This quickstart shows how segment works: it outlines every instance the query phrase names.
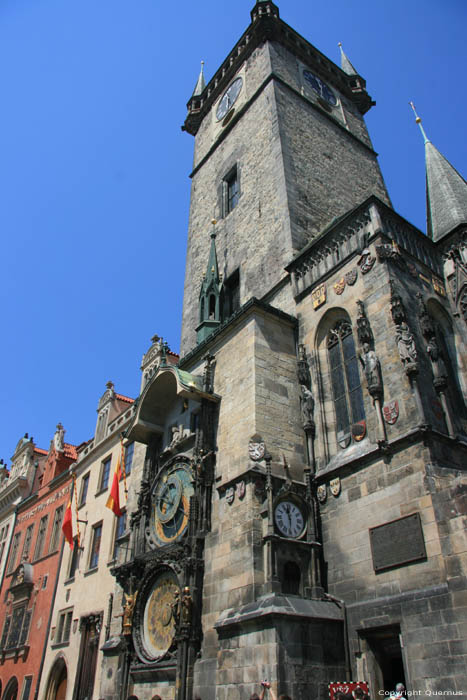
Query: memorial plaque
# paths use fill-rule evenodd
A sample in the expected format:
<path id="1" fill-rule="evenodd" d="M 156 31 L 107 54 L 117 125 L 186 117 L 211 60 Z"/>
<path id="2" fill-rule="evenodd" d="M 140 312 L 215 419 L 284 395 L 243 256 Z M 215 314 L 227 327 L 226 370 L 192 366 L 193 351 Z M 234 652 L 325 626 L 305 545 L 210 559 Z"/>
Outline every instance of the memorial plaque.
<path id="1" fill-rule="evenodd" d="M 426 552 L 419 512 L 369 529 L 374 569 L 377 572 L 390 568 L 399 566 L 426 558 Z"/>

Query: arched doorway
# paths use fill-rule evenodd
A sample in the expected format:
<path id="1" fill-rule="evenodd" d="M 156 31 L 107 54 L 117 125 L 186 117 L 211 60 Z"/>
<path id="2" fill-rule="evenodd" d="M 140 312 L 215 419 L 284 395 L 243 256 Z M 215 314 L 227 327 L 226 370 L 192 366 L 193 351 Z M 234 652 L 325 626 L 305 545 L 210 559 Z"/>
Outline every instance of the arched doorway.
<path id="1" fill-rule="evenodd" d="M 12 677 L 9 681 L 7 685 L 3 696 L 3 700 L 16 700 L 18 693 L 18 682 L 16 677 Z"/>
<path id="2" fill-rule="evenodd" d="M 67 689 L 67 668 L 65 660 L 63 656 L 59 656 L 56 660 L 50 672 L 45 699 L 48 700 L 65 700 Z"/>

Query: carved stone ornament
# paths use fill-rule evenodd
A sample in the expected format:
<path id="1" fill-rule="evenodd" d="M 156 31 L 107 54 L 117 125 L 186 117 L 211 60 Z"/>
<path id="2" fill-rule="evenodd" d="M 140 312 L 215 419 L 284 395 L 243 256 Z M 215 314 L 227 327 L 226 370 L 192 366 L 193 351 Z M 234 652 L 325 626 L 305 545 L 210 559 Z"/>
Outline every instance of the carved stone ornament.
<path id="1" fill-rule="evenodd" d="M 448 372 L 441 353 L 435 335 L 429 341 L 426 349 L 431 361 L 434 381 L 441 389 L 447 382 Z"/>
<path id="2" fill-rule="evenodd" d="M 352 425 L 352 436 L 355 441 L 359 442 L 365 437 L 366 433 L 366 424 L 365 419 L 359 422 Z"/>
<path id="3" fill-rule="evenodd" d="M 419 305 L 419 321 L 421 330 L 423 335 L 425 339 L 431 338 L 435 333 L 433 324 L 432 319 L 427 310 L 425 302 L 422 295 L 419 291 L 416 295 Z"/>
<path id="4" fill-rule="evenodd" d="M 361 259 L 357 262 L 360 267 L 362 274 L 367 274 L 371 270 L 375 263 L 376 258 L 372 256 L 370 250 L 366 247 L 362 252 Z"/>
<path id="5" fill-rule="evenodd" d="M 326 303 L 326 284 L 322 284 L 312 291 L 312 297 L 313 309 L 316 310 Z"/>
<path id="6" fill-rule="evenodd" d="M 358 275 L 358 271 L 357 268 L 354 269 L 346 273 L 345 277 L 345 281 L 347 285 L 353 286 L 356 283 Z"/>
<path id="7" fill-rule="evenodd" d="M 384 419 L 387 423 L 391 425 L 395 424 L 398 418 L 399 414 L 399 405 L 397 400 L 393 400 L 383 407 L 383 413 Z"/>
<path id="8" fill-rule="evenodd" d="M 235 491 L 234 487 L 228 487 L 226 490 L 225 495 L 226 501 L 230 506 L 233 502 L 235 497 Z"/>
<path id="9" fill-rule="evenodd" d="M 419 274 L 418 276 L 421 281 L 429 287 L 431 287 L 431 282 L 430 278 L 426 277 L 424 274 L 420 273 Z"/>
<path id="10" fill-rule="evenodd" d="M 344 291 L 346 283 L 345 277 L 342 277 L 338 282 L 333 285 L 334 290 L 336 294 L 337 295 L 341 295 Z"/>
<path id="11" fill-rule="evenodd" d="M 361 300 L 357 300 L 356 303 L 359 309 L 357 320 L 357 333 L 360 345 L 367 343 L 372 343 L 373 339 L 373 335 L 370 324 L 365 312 L 363 303 Z"/>
<path id="12" fill-rule="evenodd" d="M 304 429 L 306 430 L 314 425 L 314 421 L 313 419 L 315 403 L 314 398 L 312 393 L 305 385 L 301 385 L 301 395 L 300 399 L 301 403 L 302 423 Z"/>
<path id="13" fill-rule="evenodd" d="M 64 437 L 65 431 L 63 425 L 59 422 L 56 427 L 56 431 L 54 435 L 54 445 L 55 449 L 59 452 L 63 452 L 64 448 Z"/>
<path id="14" fill-rule="evenodd" d="M 393 243 L 376 246 L 376 251 L 379 261 L 385 260 L 389 260 L 400 263 L 403 261 L 399 247 L 395 241 L 391 241 Z"/>
<path id="15" fill-rule="evenodd" d="M 405 321 L 406 315 L 401 296 L 397 294 L 394 281 L 390 279 L 390 284 L 391 296 L 390 301 L 391 309 L 391 313 L 394 323 L 397 325 Z"/>
<path id="16" fill-rule="evenodd" d="M 325 484 L 322 484 L 317 487 L 317 496 L 318 500 L 320 503 L 324 503 L 326 501 L 327 497 L 327 489 Z"/>
<path id="17" fill-rule="evenodd" d="M 337 477 L 330 481 L 330 490 L 333 496 L 336 497 L 340 494 L 341 490 L 341 484 L 340 479 L 341 478 Z"/>
<path id="18" fill-rule="evenodd" d="M 265 442 L 259 439 L 252 438 L 249 443 L 248 450 L 250 458 L 254 461 L 258 461 L 264 458 L 265 452 Z"/>
<path id="19" fill-rule="evenodd" d="M 361 363 L 363 368 L 367 383 L 368 390 L 371 396 L 374 396 L 382 393 L 383 389 L 383 385 L 381 367 L 379 359 L 374 350 L 371 349 L 368 343 L 364 343 L 363 348 L 363 352 L 359 357 Z"/>
<path id="20" fill-rule="evenodd" d="M 110 401 L 114 399 L 115 395 L 114 386 L 113 382 L 109 381 L 106 384 L 107 389 L 106 390 L 99 401 L 98 406 L 98 411 L 100 411 L 103 406 Z"/>
<path id="21" fill-rule="evenodd" d="M 236 489 L 237 495 L 239 499 L 243 499 L 246 493 L 246 484 L 244 480 L 241 481 L 236 484 Z"/>
<path id="22" fill-rule="evenodd" d="M 440 296 L 442 297 L 446 297 L 446 291 L 442 281 L 437 278 L 433 276 L 432 279 L 433 288 L 436 293 Z"/>
<path id="23" fill-rule="evenodd" d="M 416 350 L 414 338 L 407 323 L 403 322 L 396 326 L 396 340 L 401 361 L 405 368 L 410 370 L 417 366 L 417 350 Z"/>
<path id="24" fill-rule="evenodd" d="M 307 357 L 305 345 L 301 344 L 298 347 L 297 374 L 299 384 L 304 385 L 308 388 L 311 388 L 311 377 L 309 365 Z"/>
<path id="25" fill-rule="evenodd" d="M 409 272 L 409 273 L 412 277 L 417 278 L 418 276 L 418 272 L 417 268 L 413 263 L 407 262 L 407 268 Z"/>

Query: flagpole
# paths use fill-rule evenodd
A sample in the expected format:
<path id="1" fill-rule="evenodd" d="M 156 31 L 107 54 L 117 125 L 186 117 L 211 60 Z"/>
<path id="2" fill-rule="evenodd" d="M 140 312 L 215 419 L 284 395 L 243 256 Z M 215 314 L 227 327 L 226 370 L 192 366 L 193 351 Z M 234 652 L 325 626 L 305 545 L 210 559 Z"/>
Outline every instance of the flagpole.
<path id="1" fill-rule="evenodd" d="M 123 443 L 123 437 L 120 438 L 121 442 L 121 463 L 123 471 L 124 488 L 125 494 L 125 502 L 127 502 L 128 498 L 128 493 L 126 477 L 126 473 L 125 454 Z"/>

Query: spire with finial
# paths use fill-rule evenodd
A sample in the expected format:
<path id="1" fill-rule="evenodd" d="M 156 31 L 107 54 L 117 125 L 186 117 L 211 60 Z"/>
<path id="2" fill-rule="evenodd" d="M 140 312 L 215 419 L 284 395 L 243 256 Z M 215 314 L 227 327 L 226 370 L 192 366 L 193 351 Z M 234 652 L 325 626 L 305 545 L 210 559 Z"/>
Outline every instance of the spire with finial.
<path id="1" fill-rule="evenodd" d="M 199 317 L 200 323 L 196 330 L 198 343 L 205 339 L 221 322 L 221 298 L 222 284 L 218 269 L 218 265 L 215 241 L 216 237 L 215 227 L 217 223 L 216 219 L 212 219 L 211 243 L 206 273 L 202 281 L 199 299 Z"/>
<path id="2" fill-rule="evenodd" d="M 201 67 L 198 79 L 191 97 L 199 97 L 203 92 L 206 86 L 204 74 L 204 61 L 201 61 Z"/>
<path id="3" fill-rule="evenodd" d="M 432 240 L 437 241 L 441 239 L 460 225 L 467 223 L 467 182 L 438 150 L 427 137 L 413 102 L 409 102 L 412 108 L 424 139 L 425 147 L 426 174 L 427 214 L 427 233 Z"/>
<path id="4" fill-rule="evenodd" d="M 342 43 L 339 41 L 338 45 L 340 49 L 341 57 L 341 68 L 347 75 L 352 76 L 358 75 L 358 71 L 354 67 L 345 53 L 342 47 Z"/>

